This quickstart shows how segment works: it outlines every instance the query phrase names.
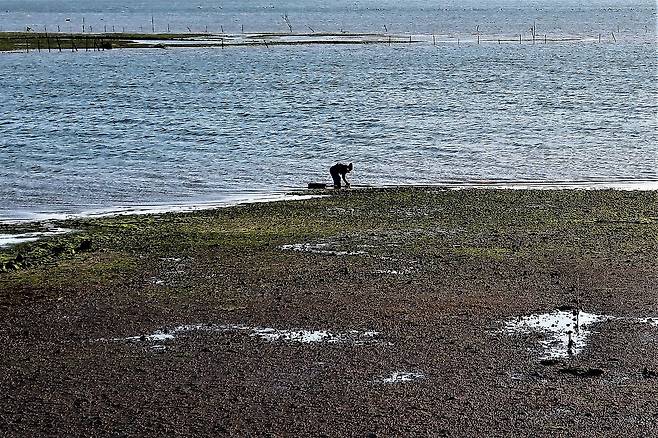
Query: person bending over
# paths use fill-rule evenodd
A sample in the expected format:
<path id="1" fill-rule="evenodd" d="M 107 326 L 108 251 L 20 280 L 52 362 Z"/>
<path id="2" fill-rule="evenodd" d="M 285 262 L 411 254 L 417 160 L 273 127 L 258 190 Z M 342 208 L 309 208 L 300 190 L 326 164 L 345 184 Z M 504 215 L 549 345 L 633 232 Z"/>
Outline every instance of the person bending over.
<path id="1" fill-rule="evenodd" d="M 333 179 L 334 188 L 339 189 L 341 188 L 341 177 L 345 184 L 348 189 L 350 187 L 350 183 L 346 180 L 346 174 L 352 171 L 353 167 L 352 162 L 347 165 L 341 163 L 337 163 L 330 168 L 330 173 Z"/>

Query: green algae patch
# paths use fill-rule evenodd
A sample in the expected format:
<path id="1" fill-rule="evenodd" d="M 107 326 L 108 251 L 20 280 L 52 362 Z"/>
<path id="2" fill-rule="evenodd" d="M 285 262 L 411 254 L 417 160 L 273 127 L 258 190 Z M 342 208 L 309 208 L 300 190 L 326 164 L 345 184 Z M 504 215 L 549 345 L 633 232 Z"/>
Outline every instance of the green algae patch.
<path id="1" fill-rule="evenodd" d="M 658 197 L 654 192 L 499 190 L 444 190 L 440 188 L 407 187 L 384 189 L 346 190 L 318 199 L 252 204 L 194 212 L 81 219 L 58 222 L 56 226 L 75 231 L 0 250 L 0 278 L 7 288 L 75 288 L 81 285 L 130 285 L 130 290 L 147 291 L 150 296 L 210 296 L 225 299 L 252 294 L 260 288 L 258 278 L 279 278 L 281 291 L 287 282 L 295 282 L 297 277 L 292 269 L 312 273 L 320 266 L 344 266 L 347 259 L 352 267 L 384 272 L 409 270 L 413 267 L 455 261 L 478 264 L 518 263 L 546 267 L 560 260 L 594 264 L 604 260 L 632 263 L 641 267 L 658 260 Z M 323 285 L 319 279 L 308 282 L 315 287 Z"/>
<path id="2" fill-rule="evenodd" d="M 501 260 L 512 253 L 511 249 L 501 248 L 493 248 L 471 247 L 467 247 L 463 248 L 457 248 L 453 249 L 454 255 L 461 255 L 469 257 L 485 258 L 497 260 Z"/>
<path id="3" fill-rule="evenodd" d="M 54 264 L 50 264 L 7 272 L 0 276 L 0 283 L 2 291 L 0 295 L 0 303 L 22 301 L 27 298 L 34 299 L 47 299 L 75 295 L 84 296 L 100 288 L 112 287 L 135 275 L 139 266 L 137 260 L 130 255 L 117 253 L 104 253 L 95 255 L 83 254 L 74 259 L 68 258 Z"/>

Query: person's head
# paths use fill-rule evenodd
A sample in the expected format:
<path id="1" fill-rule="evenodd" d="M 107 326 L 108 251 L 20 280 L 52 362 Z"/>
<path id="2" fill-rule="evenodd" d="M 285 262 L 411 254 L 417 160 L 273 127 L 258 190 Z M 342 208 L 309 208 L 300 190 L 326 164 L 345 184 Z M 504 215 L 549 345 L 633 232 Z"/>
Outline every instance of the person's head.
<path id="1" fill-rule="evenodd" d="M 349 163 L 347 167 L 349 173 L 350 172 L 351 172 L 353 168 L 353 164 L 351 163 Z"/>

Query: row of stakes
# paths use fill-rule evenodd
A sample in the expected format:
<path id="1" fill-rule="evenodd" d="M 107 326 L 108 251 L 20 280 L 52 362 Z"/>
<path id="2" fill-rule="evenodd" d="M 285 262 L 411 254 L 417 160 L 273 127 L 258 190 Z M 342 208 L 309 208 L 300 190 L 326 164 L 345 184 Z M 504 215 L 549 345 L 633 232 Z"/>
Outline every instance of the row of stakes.
<path id="1" fill-rule="evenodd" d="M 71 51 L 77 51 L 79 50 L 74 40 L 85 39 L 85 50 L 99 51 L 113 48 L 111 43 L 103 38 L 86 36 L 80 38 L 70 37 L 71 47 Z M 25 37 L 25 41 L 26 51 L 29 53 L 31 47 L 35 46 L 34 44 L 30 44 L 30 39 L 36 40 L 36 48 L 39 53 L 42 49 L 40 37 Z M 548 39 L 548 35 L 544 35 L 543 38 L 537 38 L 534 36 L 530 39 L 524 41 L 532 41 L 532 45 L 543 39 L 544 44 L 555 40 Z M 46 41 L 46 47 L 49 52 L 53 49 L 51 45 L 51 37 L 46 33 L 44 37 Z M 499 42 L 497 43 L 516 41 L 509 39 L 499 39 L 490 40 L 483 40 L 487 42 Z M 63 50 L 59 36 L 54 37 L 57 47 L 60 52 Z M 393 42 L 397 43 L 401 42 L 398 38 L 394 41 L 390 35 L 388 39 L 389 47 Z M 433 46 L 437 44 L 436 35 L 432 35 Z M 521 34 L 519 34 L 518 42 L 522 44 L 524 40 Z M 479 34 L 477 36 L 477 44 L 481 44 L 481 38 Z M 602 42 L 602 34 L 598 34 L 598 42 Z M 456 44 L 460 45 L 462 41 L 458 36 Z M 408 43 L 413 43 L 413 37 L 409 36 Z M 612 33 L 613 42 L 617 42 L 615 34 Z M 222 38 L 220 46 L 224 47 L 224 41 Z M 91 41 L 91 48 L 89 42 L 89 41 Z"/>

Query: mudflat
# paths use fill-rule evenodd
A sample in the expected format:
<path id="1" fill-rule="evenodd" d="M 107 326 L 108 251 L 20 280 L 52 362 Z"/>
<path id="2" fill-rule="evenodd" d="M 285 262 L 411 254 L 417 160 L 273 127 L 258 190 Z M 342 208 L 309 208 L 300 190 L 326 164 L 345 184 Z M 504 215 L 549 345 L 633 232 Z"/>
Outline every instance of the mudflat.
<path id="1" fill-rule="evenodd" d="M 658 193 L 645 191 L 517 190 L 451 190 L 411 187 L 344 191 L 316 199 L 256 204 L 189 213 L 70 220 L 51 225 L 76 230 L 0 250 L 0 431 L 3 436 L 220 436 L 654 436 L 658 434 Z"/>

